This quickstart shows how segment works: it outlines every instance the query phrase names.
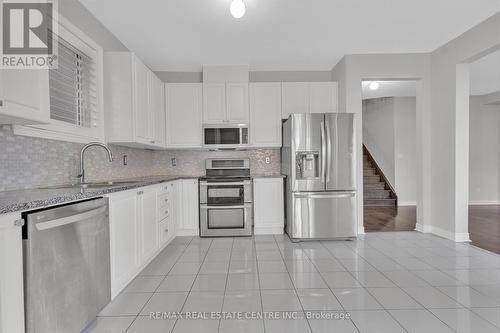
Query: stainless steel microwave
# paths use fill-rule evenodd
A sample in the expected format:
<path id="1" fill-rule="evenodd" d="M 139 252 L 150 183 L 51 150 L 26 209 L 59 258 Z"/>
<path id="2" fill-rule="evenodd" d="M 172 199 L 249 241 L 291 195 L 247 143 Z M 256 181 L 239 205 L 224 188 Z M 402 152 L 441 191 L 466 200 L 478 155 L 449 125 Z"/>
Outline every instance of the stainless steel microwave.
<path id="1" fill-rule="evenodd" d="M 249 141 L 249 129 L 247 124 L 216 124 L 212 125 L 203 125 L 203 144 L 205 148 L 223 149 L 228 148 L 235 149 L 248 147 Z"/>

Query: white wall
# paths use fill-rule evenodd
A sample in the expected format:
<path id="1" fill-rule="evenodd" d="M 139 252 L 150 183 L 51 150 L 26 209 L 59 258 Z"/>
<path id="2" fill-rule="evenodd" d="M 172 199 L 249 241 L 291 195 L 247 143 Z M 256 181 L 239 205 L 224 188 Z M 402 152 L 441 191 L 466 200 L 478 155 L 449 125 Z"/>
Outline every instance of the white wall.
<path id="1" fill-rule="evenodd" d="M 395 126 L 395 187 L 398 198 L 398 205 L 415 205 L 416 203 L 416 149 L 416 97 L 393 97 L 394 104 Z"/>
<path id="2" fill-rule="evenodd" d="M 391 97 L 379 99 L 369 99 L 363 101 L 363 141 L 391 184 L 396 190 L 399 205 L 416 205 L 416 199 L 416 97 Z"/>
<path id="3" fill-rule="evenodd" d="M 469 204 L 500 204 L 500 105 L 485 105 L 489 101 L 487 95 L 482 96 L 470 96 L 469 126 L 470 130 L 469 141 Z"/>
<path id="4" fill-rule="evenodd" d="M 380 99 L 369 99 L 363 101 L 363 142 L 390 183 L 394 188 L 396 184 L 395 171 L 395 123 L 394 98 L 382 98 Z"/>

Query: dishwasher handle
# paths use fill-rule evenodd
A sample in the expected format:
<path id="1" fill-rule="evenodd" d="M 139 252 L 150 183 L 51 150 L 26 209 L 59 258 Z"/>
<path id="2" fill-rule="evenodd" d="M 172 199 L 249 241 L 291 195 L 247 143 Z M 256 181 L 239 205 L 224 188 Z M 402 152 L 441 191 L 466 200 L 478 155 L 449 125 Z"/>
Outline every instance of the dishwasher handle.
<path id="1" fill-rule="evenodd" d="M 101 207 L 89 210 L 73 215 L 52 220 L 45 222 L 41 222 L 36 224 L 37 230 L 45 230 L 50 229 L 69 224 L 88 219 L 102 214 L 107 212 L 107 206 L 101 206 Z"/>

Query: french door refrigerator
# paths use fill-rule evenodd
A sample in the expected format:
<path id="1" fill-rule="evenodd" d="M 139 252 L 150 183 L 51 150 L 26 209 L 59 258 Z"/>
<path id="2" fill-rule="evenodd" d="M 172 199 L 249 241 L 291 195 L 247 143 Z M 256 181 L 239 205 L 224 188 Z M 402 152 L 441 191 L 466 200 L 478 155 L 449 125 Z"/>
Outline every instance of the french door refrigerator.
<path id="1" fill-rule="evenodd" d="M 331 113 L 327 114 L 293 114 L 283 123 L 282 171 L 286 176 L 286 232 L 292 240 L 352 238 L 357 236 L 356 217 L 356 187 L 354 129 L 354 115 L 347 113 Z"/>

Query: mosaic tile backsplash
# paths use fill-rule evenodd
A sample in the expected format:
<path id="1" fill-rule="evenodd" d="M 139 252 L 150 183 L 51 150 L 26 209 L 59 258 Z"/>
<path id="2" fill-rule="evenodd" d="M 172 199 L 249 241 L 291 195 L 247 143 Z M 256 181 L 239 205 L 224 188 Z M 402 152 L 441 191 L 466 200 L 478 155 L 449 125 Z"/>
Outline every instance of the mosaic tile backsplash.
<path id="1" fill-rule="evenodd" d="M 216 152 L 193 150 L 178 150 L 156 151 L 110 145 L 114 158 L 113 163 L 108 162 L 106 151 L 96 147 L 86 151 L 86 168 L 87 181 L 97 181 L 141 177 L 159 175 L 179 175 L 198 176 L 204 173 L 204 162 L 206 158 L 213 158 L 246 157 L 250 158 L 252 174 L 280 174 L 280 149 L 258 149 L 231 152 L 225 151 Z M 13 135 L 10 126 L 0 126 L 0 191 L 7 190 L 32 188 L 40 186 L 75 182 L 79 169 L 79 155 L 82 144 Z M 127 155 L 127 166 L 123 165 L 123 155 Z M 266 156 L 270 158 L 270 164 L 265 163 Z M 172 158 L 176 159 L 176 166 L 172 166 Z"/>

